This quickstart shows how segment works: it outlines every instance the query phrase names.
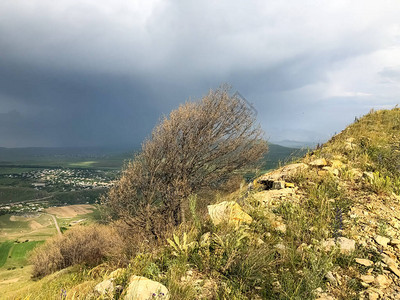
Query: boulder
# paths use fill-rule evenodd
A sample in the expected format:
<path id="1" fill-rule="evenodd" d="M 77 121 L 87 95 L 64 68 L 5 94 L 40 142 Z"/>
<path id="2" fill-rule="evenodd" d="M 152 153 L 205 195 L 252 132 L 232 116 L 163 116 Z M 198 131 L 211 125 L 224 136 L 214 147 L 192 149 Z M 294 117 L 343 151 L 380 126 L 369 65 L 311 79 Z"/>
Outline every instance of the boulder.
<path id="1" fill-rule="evenodd" d="M 386 248 L 388 244 L 390 241 L 390 239 L 379 235 L 378 235 L 374 237 L 374 240 L 380 245 L 385 248 Z"/>
<path id="2" fill-rule="evenodd" d="M 223 222 L 227 222 L 228 223 L 237 225 L 241 223 L 252 223 L 252 218 L 248 214 L 243 211 L 239 204 L 234 201 L 225 201 L 218 204 L 212 205 L 207 206 L 210 217 L 214 225 L 217 225 Z"/>
<path id="3" fill-rule="evenodd" d="M 323 158 L 319 158 L 321 159 L 316 159 L 310 162 L 309 165 L 316 167 L 323 167 L 328 165 L 327 161 Z"/>
<path id="4" fill-rule="evenodd" d="M 355 242 L 354 240 L 343 237 L 339 237 L 337 240 L 340 250 L 340 252 L 344 254 L 348 254 L 354 251 L 355 249 Z"/>
<path id="5" fill-rule="evenodd" d="M 102 296 L 108 295 L 112 295 L 114 291 L 114 284 L 112 279 L 106 279 L 95 286 L 94 289 L 95 292 Z"/>
<path id="6" fill-rule="evenodd" d="M 374 282 L 377 287 L 381 289 L 384 289 L 389 287 L 392 282 L 392 280 L 386 276 L 384 275 L 377 275 Z"/>
<path id="7" fill-rule="evenodd" d="M 285 182 L 283 181 L 276 181 L 272 183 L 274 184 L 273 185 L 272 189 L 279 189 L 277 190 L 285 188 Z"/>
<path id="8" fill-rule="evenodd" d="M 306 164 L 302 163 L 297 163 L 295 164 L 291 164 L 278 169 L 263 175 L 257 179 L 257 182 L 270 181 L 274 182 L 277 181 L 282 181 L 300 171 L 307 169 L 308 167 Z"/>
<path id="9" fill-rule="evenodd" d="M 375 277 L 371 275 L 361 275 L 360 278 L 362 282 L 369 284 L 374 282 L 375 281 Z"/>
<path id="10" fill-rule="evenodd" d="M 125 300 L 146 300 L 150 299 L 165 300 L 169 300 L 169 292 L 167 288 L 159 282 L 153 281 L 147 278 L 133 275 L 131 278 L 124 297 Z"/>

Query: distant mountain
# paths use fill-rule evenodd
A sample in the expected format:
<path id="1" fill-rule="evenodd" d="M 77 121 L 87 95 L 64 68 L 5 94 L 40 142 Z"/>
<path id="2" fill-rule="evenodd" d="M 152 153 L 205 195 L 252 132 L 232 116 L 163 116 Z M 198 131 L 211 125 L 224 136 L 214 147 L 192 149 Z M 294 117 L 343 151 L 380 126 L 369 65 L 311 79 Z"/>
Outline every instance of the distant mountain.
<path id="1" fill-rule="evenodd" d="M 315 147 L 317 144 L 317 142 L 305 141 L 286 140 L 281 140 L 283 141 L 274 141 L 274 144 L 276 144 L 287 147 L 292 148 L 296 148 L 300 149 L 305 148 L 315 148 Z"/>
<path id="2" fill-rule="evenodd" d="M 137 149 L 117 147 L 113 148 L 109 147 L 42 147 L 13 148 L 8 148 L 0 147 L 0 162 L 12 162 L 41 161 L 50 159 L 54 160 L 57 159 L 64 160 L 62 159 L 81 158 L 101 158 L 135 152 Z"/>
<path id="3" fill-rule="evenodd" d="M 307 152 L 307 148 L 303 148 L 303 149 L 287 147 L 280 145 L 269 143 L 269 149 L 264 159 L 263 170 L 269 170 L 278 167 L 280 163 L 284 164 L 296 158 L 302 157 Z"/>

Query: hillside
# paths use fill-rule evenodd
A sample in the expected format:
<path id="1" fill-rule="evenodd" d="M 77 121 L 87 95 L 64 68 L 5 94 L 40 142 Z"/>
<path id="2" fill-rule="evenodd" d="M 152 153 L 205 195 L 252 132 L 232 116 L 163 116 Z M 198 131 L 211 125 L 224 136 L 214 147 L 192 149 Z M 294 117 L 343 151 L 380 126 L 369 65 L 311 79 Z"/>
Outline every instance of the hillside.
<path id="1" fill-rule="evenodd" d="M 105 254 L 106 260 L 96 266 L 84 262 L 46 276 L 34 282 L 0 284 L 5 299 L 17 299 L 29 296 L 29 299 L 60 299 L 85 299 L 213 299 L 399 299 L 400 295 L 400 161 L 400 109 L 373 111 L 349 126 L 325 144 L 297 161 L 263 175 L 250 184 L 230 193 L 218 193 L 193 196 L 190 200 L 191 212 L 186 223 L 167 234 L 168 239 L 152 244 L 139 236 L 124 236 L 125 244 L 115 241 L 114 252 Z M 61 264 L 53 270 L 49 266 L 51 261 L 55 266 L 58 261 L 51 255 L 60 247 L 70 247 L 70 240 L 74 235 L 72 230 L 64 235 L 65 239 L 43 248 L 42 262 L 36 262 L 43 274 L 50 273 L 69 265 Z M 145 286 L 141 298 L 134 293 Z M 110 243 L 109 235 L 98 240 Z M 121 224 L 114 229 L 121 234 Z M 75 236 L 84 241 L 78 231 Z"/>

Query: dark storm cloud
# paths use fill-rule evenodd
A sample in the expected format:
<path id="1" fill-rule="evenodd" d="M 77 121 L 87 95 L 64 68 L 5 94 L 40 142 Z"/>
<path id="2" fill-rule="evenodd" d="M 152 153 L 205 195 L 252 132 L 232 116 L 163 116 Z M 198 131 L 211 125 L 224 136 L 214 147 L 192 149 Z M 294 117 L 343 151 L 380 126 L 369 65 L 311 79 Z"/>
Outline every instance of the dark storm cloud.
<path id="1" fill-rule="evenodd" d="M 400 93 L 397 83 L 399 50 L 398 4 L 385 0 L 377 4 L 373 1 L 339 1 L 321 6 L 317 1 L 296 2 L 290 1 L 270 2 L 224 1 L 180 2 L 169 1 L 115 2 L 82 0 L 76 1 L 7 1 L 0 2 L 0 146 L 53 146 L 139 144 L 161 116 L 189 98 L 196 99 L 225 82 L 232 84 L 233 91 L 238 90 L 258 109 L 258 116 L 270 139 L 274 141 L 286 139 L 322 141 L 372 107 L 386 107 L 395 104 Z"/>

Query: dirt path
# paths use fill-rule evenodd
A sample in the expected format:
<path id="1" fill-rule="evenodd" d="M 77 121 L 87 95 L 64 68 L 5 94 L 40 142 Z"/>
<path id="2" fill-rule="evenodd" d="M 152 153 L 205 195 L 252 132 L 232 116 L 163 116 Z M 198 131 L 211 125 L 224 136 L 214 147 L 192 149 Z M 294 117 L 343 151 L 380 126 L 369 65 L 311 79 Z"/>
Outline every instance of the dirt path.
<path id="1" fill-rule="evenodd" d="M 62 234 L 56 219 L 54 215 L 48 214 L 48 215 L 52 217 L 56 228 L 60 236 Z"/>

